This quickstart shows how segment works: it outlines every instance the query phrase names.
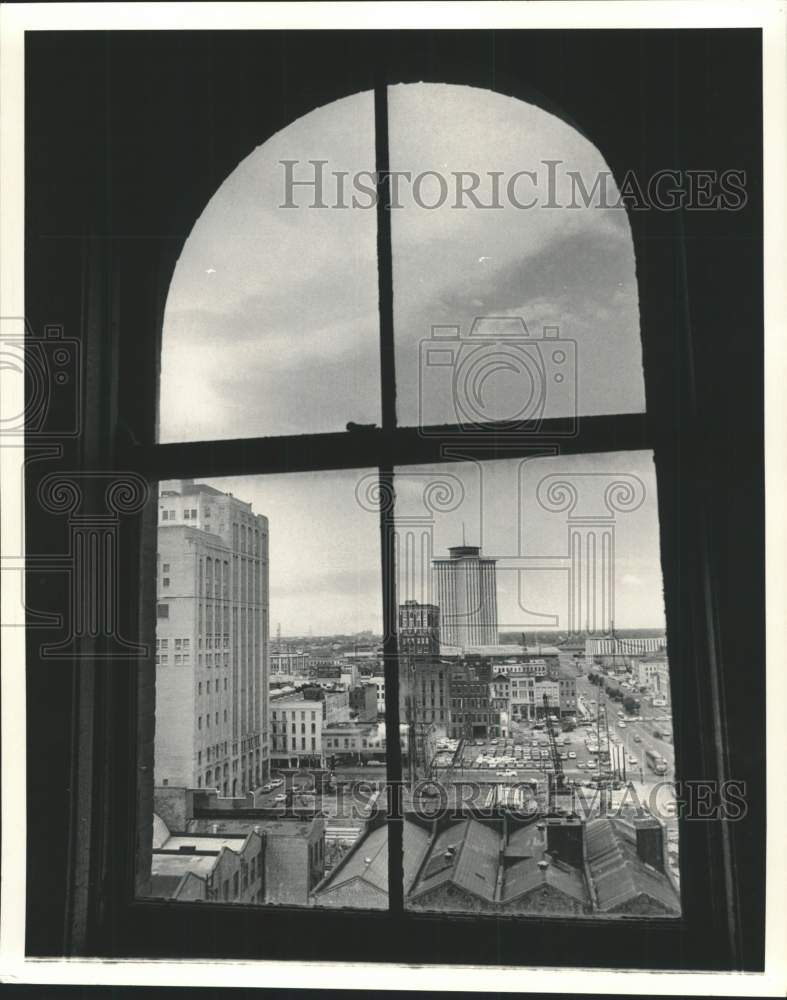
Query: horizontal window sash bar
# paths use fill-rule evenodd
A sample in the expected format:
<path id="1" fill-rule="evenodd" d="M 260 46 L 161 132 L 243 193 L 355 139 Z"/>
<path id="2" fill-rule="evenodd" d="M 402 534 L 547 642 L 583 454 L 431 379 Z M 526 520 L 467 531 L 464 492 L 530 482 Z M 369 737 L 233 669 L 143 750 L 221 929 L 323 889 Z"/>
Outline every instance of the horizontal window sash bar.
<path id="1" fill-rule="evenodd" d="M 139 472 L 151 480 L 212 477 L 426 464 L 466 460 L 480 461 L 509 458 L 653 449 L 656 436 L 644 413 L 543 420 L 538 433 L 523 431 L 518 423 L 490 423 L 471 431 L 459 424 L 385 430 L 375 427 L 317 434 L 127 446 L 118 448 L 118 468 Z"/>

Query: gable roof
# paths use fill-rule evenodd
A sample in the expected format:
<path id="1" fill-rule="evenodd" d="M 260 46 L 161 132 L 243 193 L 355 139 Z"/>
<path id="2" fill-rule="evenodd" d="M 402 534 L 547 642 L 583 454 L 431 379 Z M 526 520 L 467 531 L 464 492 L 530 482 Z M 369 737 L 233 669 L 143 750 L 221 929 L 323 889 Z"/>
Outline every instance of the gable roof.
<path id="1" fill-rule="evenodd" d="M 388 894 L 388 842 L 387 825 L 383 824 L 365 835 L 354 845 L 352 849 L 316 890 L 317 894 L 334 890 L 354 880 L 358 879 L 383 893 Z M 403 856 L 405 887 L 406 892 L 417 871 L 429 839 L 429 832 L 411 821 L 405 821 L 403 832 Z"/>
<path id="2" fill-rule="evenodd" d="M 530 857 L 516 862 L 506 871 L 501 895 L 503 902 L 510 902 L 539 887 L 548 885 L 583 904 L 589 903 L 589 895 L 583 878 L 578 870 L 561 863 L 552 862 L 545 868 L 539 868 L 540 858 Z"/>
<path id="3" fill-rule="evenodd" d="M 411 896 L 419 896 L 449 882 L 487 901 L 495 900 L 500 839 L 498 832 L 474 819 L 468 819 L 444 828 L 437 836 L 431 847 L 428 860 L 411 892 Z"/>
<path id="4" fill-rule="evenodd" d="M 588 822 L 586 826 L 586 855 L 589 873 L 595 890 L 598 907 L 602 912 L 611 910 L 643 895 L 655 900 L 668 910 L 677 913 L 681 910 L 679 898 L 667 878 L 647 865 L 638 857 L 634 842 L 608 818 L 598 818 Z"/>

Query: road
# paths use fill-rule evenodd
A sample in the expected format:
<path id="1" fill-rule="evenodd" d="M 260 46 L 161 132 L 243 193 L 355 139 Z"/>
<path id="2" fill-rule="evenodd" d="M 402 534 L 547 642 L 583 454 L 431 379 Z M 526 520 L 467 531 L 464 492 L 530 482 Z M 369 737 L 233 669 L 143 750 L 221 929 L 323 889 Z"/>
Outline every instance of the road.
<path id="1" fill-rule="evenodd" d="M 653 728 L 663 721 L 671 727 L 671 719 L 668 709 L 653 709 L 644 698 L 640 696 L 641 706 L 640 710 L 642 721 L 633 722 L 628 714 L 625 719 L 625 730 L 617 725 L 617 714 L 621 704 L 608 699 L 606 700 L 610 731 L 610 735 L 622 742 L 627 758 L 629 754 L 636 756 L 640 763 L 635 769 L 635 774 L 626 777 L 638 777 L 644 781 L 646 773 L 651 775 L 655 781 L 659 780 L 646 765 L 644 752 L 647 748 L 660 755 L 667 762 L 667 774 L 663 777 L 674 779 L 674 752 L 672 744 L 653 735 Z M 592 700 L 599 701 L 600 687 L 591 684 L 584 675 L 577 678 L 577 697 L 589 706 Z M 637 775 L 636 771 L 643 771 L 642 775 Z"/>

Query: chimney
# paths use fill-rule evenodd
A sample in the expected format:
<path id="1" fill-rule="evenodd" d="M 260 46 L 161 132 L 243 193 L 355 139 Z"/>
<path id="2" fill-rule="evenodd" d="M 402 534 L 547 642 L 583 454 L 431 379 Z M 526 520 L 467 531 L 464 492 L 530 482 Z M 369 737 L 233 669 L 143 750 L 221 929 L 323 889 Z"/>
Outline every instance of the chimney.
<path id="1" fill-rule="evenodd" d="M 538 866 L 541 872 L 545 872 L 549 867 L 549 861 L 545 859 L 538 862 Z"/>
<path id="2" fill-rule="evenodd" d="M 660 871 L 664 872 L 663 841 L 663 829 L 660 822 L 654 817 L 635 818 L 636 843 L 637 855 L 641 861 Z"/>
<path id="3" fill-rule="evenodd" d="M 560 818 L 550 818 L 547 822 L 547 850 L 561 861 L 575 868 L 582 868 L 584 860 L 584 836 L 583 825 L 579 817 L 562 817 Z"/>

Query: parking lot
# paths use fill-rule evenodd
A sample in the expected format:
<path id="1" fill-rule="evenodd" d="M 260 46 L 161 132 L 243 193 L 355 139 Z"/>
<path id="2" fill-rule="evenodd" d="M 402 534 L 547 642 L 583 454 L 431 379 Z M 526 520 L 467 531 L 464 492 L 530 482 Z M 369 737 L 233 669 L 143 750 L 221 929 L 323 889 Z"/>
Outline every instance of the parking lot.
<path id="1" fill-rule="evenodd" d="M 554 769 L 547 731 L 519 724 L 514 735 L 507 738 L 466 740 L 457 766 L 464 772 L 471 772 L 487 780 L 513 780 L 542 776 Z M 570 732 L 556 732 L 556 742 L 564 774 L 574 780 L 590 779 L 600 769 L 605 770 L 608 761 L 603 742 L 601 748 L 597 746 L 594 727 L 580 727 Z"/>

